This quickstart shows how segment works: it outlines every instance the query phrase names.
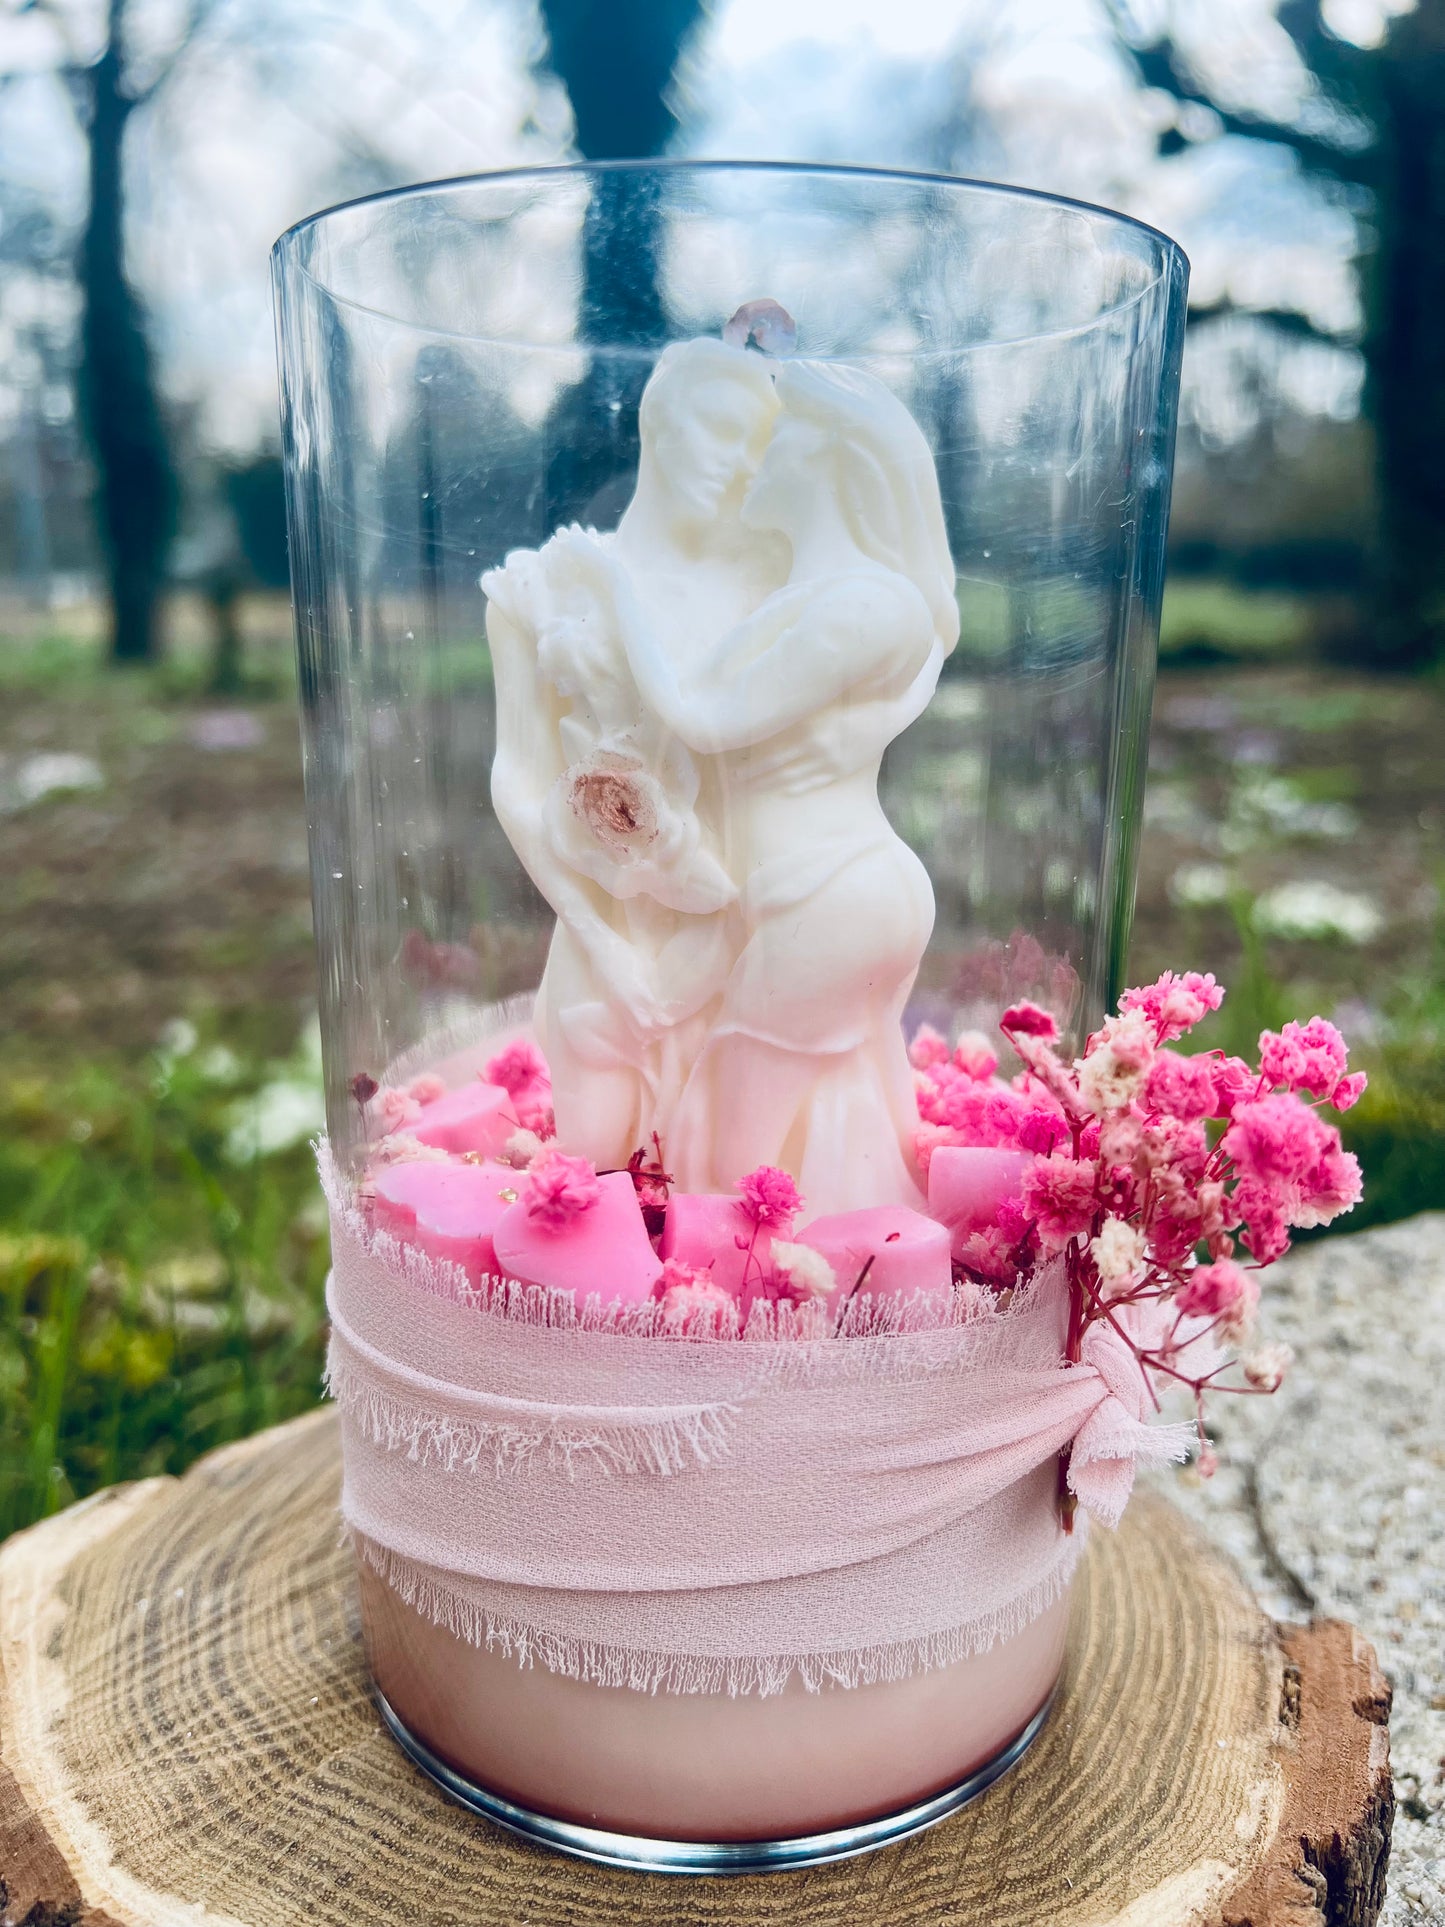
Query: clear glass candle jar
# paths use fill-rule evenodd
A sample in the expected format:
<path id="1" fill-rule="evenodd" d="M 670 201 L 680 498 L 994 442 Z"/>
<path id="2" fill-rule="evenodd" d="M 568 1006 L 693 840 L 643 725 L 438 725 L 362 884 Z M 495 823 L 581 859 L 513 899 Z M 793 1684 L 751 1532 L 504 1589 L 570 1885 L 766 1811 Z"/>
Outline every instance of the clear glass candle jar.
<path id="1" fill-rule="evenodd" d="M 978 1120 L 1011 1070 L 994 1026 L 1004 1007 L 1031 1000 L 1082 1041 L 1119 986 L 1133 897 L 1187 273 L 1175 244 L 1116 213 L 955 179 L 790 166 L 645 164 L 530 170 L 411 189 L 334 209 L 293 228 L 275 250 L 285 437 L 330 1143 L 338 1208 L 480 1292 L 476 1347 L 522 1291 L 592 1302 L 592 1329 L 652 1342 L 847 1343 L 928 1323 L 916 1306 L 1007 1290 L 998 1238 L 970 1247 L 929 1163 L 956 1128 L 916 1075 L 941 1053 L 966 1083 L 961 1113 Z M 900 1825 L 1004 1755 L 1047 1701 L 1062 1652 L 1063 1593 L 1021 1627 L 892 1678 L 788 1679 L 771 1695 L 653 1677 L 646 1692 L 495 1651 L 497 1617 L 434 1610 L 381 1559 L 361 1563 L 374 1669 L 396 1724 L 430 1763 L 554 1838 L 580 1826 L 709 1847 Z M 1014 1157 L 1006 1115 L 978 1143 Z"/>

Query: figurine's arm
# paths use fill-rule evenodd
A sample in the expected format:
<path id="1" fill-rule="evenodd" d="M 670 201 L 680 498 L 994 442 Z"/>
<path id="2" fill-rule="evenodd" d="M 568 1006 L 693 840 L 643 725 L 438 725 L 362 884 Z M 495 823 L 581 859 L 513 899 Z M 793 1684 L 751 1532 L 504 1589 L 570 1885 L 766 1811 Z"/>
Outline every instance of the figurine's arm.
<path id="1" fill-rule="evenodd" d="M 650 1027 L 664 1021 L 660 999 L 643 958 L 611 925 L 597 902 L 598 893 L 557 855 L 545 827 L 544 806 L 548 789 L 560 772 L 555 750 L 548 751 L 545 730 L 537 727 L 547 713 L 535 668 L 535 650 L 525 633 L 522 619 L 494 595 L 488 610 L 488 635 L 493 657 L 497 722 L 497 749 L 492 763 L 491 792 L 495 814 L 524 869 L 563 925 L 572 933 L 590 964 L 606 997 L 626 1008 L 641 1026 Z"/>
<path id="2" fill-rule="evenodd" d="M 646 623 L 630 608 L 621 626 L 634 675 L 647 702 L 684 743 L 700 754 L 723 753 L 759 743 L 826 707 L 862 683 L 882 688 L 911 681 L 924 666 L 934 641 L 932 620 L 923 597 L 904 577 L 860 570 L 828 583 L 794 584 L 776 593 L 718 644 L 704 664 L 683 685 Z"/>

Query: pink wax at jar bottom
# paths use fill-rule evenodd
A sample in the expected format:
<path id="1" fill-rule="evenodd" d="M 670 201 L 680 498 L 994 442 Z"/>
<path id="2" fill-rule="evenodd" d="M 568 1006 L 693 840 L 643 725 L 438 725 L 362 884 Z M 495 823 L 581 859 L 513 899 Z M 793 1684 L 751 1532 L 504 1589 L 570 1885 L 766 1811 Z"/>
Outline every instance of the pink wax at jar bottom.
<path id="1" fill-rule="evenodd" d="M 411 1609 L 362 1561 L 359 1570 L 366 1643 L 373 1677 L 402 1722 L 435 1753 L 472 1781 L 521 1805 L 571 1822 L 652 1838 L 721 1842 L 796 1837 L 894 1813 L 960 1782 L 1007 1747 L 1047 1701 L 1062 1666 L 1069 1602 L 1063 1597 L 1012 1638 L 959 1662 L 900 1681 L 810 1693 L 798 1682 L 770 1697 L 654 1694 L 587 1684 L 470 1645 Z"/>

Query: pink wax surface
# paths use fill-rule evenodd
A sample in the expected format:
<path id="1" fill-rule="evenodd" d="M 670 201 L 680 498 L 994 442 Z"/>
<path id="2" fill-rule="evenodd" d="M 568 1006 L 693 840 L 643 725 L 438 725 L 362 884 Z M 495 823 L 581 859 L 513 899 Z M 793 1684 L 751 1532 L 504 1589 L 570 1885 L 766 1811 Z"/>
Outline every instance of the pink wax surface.
<path id="1" fill-rule="evenodd" d="M 407 1127 L 407 1134 L 426 1145 L 456 1153 L 472 1152 L 490 1156 L 500 1152 L 518 1125 L 516 1107 L 510 1095 L 500 1087 L 477 1080 L 451 1091 L 423 1106 L 417 1122 Z"/>
<path id="2" fill-rule="evenodd" d="M 652 1694 L 584 1683 L 468 1644 L 404 1604 L 363 1561 L 359 1573 L 366 1643 L 373 1676 L 398 1716 L 435 1753 L 480 1785 L 526 1806 L 572 1822 L 645 1837 L 708 1841 L 776 1839 L 840 1827 L 897 1811 L 956 1784 L 1003 1750 L 1048 1699 L 1063 1663 L 1068 1600 L 1062 1598 L 1012 1638 L 953 1664 L 894 1682 L 810 1693 L 798 1682 L 772 1697 Z"/>
<path id="3" fill-rule="evenodd" d="M 547 1288 L 575 1292 L 579 1303 L 592 1293 L 607 1301 L 637 1302 L 649 1299 L 663 1267 L 652 1247 L 630 1174 L 614 1171 L 599 1177 L 600 1197 L 565 1224 L 554 1228 L 531 1217 L 522 1201 L 510 1207 L 495 1225 L 494 1240 L 499 1267 L 506 1275 Z"/>
<path id="4" fill-rule="evenodd" d="M 488 1160 L 478 1164 L 416 1160 L 378 1167 L 371 1179 L 377 1225 L 411 1241 L 431 1255 L 461 1265 L 475 1281 L 499 1270 L 493 1235 L 498 1222 L 516 1200 L 520 1174 L 509 1166 Z"/>
<path id="5" fill-rule="evenodd" d="M 670 1196 L 659 1249 L 662 1259 L 672 1258 L 698 1269 L 710 1266 L 712 1281 L 739 1298 L 743 1291 L 749 1241 L 754 1239 L 754 1225 L 737 1196 L 675 1192 Z M 753 1245 L 754 1269 L 766 1269 L 772 1243 L 770 1232 L 759 1228 Z"/>
<path id="6" fill-rule="evenodd" d="M 839 1310 L 868 1266 L 862 1291 L 873 1296 L 895 1295 L 910 1296 L 917 1291 L 948 1292 L 952 1279 L 949 1231 L 943 1224 L 905 1206 L 882 1206 L 815 1219 L 798 1234 L 797 1241 L 819 1251 L 832 1265 L 838 1283 L 828 1301 L 830 1312 Z"/>
<path id="7" fill-rule="evenodd" d="M 955 1249 L 973 1232 L 995 1224 L 998 1207 L 1005 1199 L 1018 1196 L 1024 1175 L 1035 1160 L 1030 1153 L 993 1148 L 940 1146 L 933 1151 L 928 1172 L 928 1203 L 933 1216 L 951 1228 Z"/>

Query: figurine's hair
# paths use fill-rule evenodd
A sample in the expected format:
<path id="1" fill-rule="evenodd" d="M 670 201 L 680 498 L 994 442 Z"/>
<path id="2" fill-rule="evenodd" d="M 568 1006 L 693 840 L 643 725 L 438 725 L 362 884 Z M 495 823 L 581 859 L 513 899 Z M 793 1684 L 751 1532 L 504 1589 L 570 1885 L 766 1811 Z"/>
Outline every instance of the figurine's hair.
<path id="1" fill-rule="evenodd" d="M 795 361 L 780 364 L 777 385 L 783 408 L 825 433 L 835 458 L 838 501 L 856 544 L 870 558 L 908 577 L 926 597 L 941 641 L 951 650 L 959 636 L 956 573 L 948 542 L 935 464 L 926 439 L 903 403 L 877 378 L 857 368 Z"/>
<path id="2" fill-rule="evenodd" d="M 658 419 L 680 375 L 695 380 L 698 372 L 704 370 L 720 379 L 740 382 L 751 390 L 771 416 L 779 407 L 773 376 L 777 365 L 760 353 L 732 346 L 712 337 L 702 337 L 671 345 L 662 353 L 640 399 L 639 422 L 644 439 L 656 433 L 660 424 Z"/>

